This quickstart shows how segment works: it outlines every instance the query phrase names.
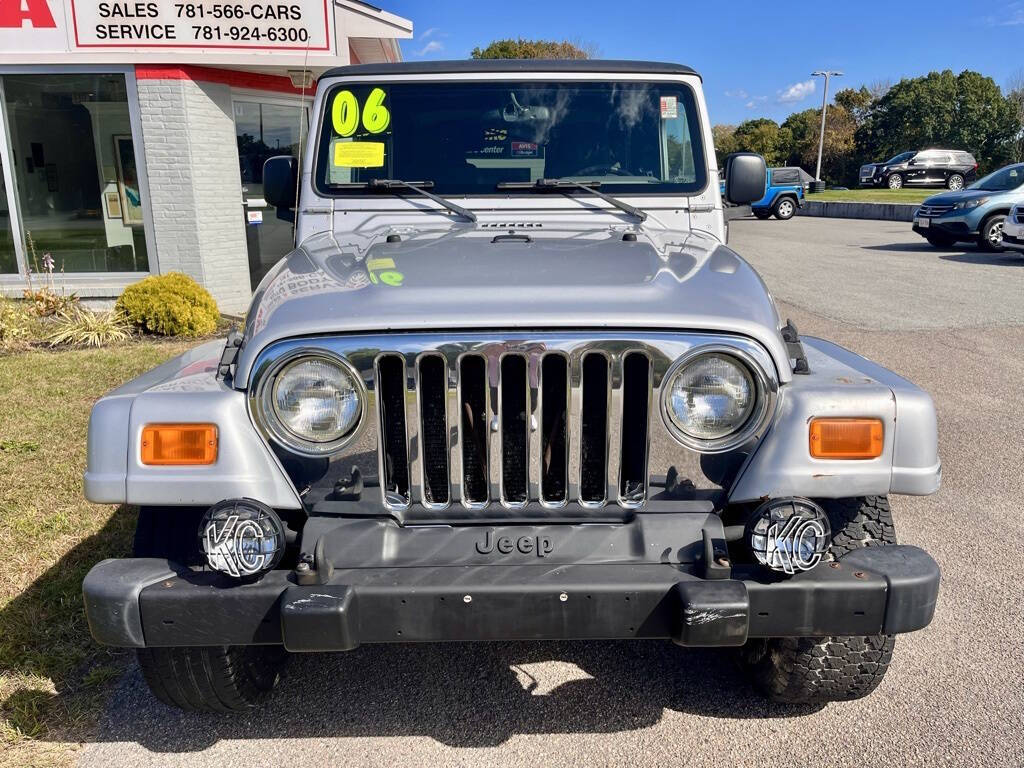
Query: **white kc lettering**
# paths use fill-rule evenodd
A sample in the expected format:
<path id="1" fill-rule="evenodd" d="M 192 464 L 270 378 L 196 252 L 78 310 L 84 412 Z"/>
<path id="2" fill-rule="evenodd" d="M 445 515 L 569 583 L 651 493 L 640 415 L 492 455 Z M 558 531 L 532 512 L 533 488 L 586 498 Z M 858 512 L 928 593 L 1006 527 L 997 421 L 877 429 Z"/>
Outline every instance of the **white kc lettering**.
<path id="1" fill-rule="evenodd" d="M 820 562 L 822 555 L 817 545 L 825 536 L 824 528 L 819 521 L 800 518 L 794 515 L 787 519 L 780 530 L 778 522 L 772 523 L 767 532 L 766 556 L 771 567 L 780 568 L 786 573 L 792 575 L 798 570 L 803 571 L 810 570 Z"/>
<path id="2" fill-rule="evenodd" d="M 259 572 L 265 564 L 268 556 L 263 547 L 265 534 L 262 528 L 253 520 L 244 520 L 239 522 L 239 515 L 231 515 L 218 526 L 216 521 L 210 521 L 205 530 L 205 540 L 207 557 L 211 567 L 235 577 L 251 575 Z"/>

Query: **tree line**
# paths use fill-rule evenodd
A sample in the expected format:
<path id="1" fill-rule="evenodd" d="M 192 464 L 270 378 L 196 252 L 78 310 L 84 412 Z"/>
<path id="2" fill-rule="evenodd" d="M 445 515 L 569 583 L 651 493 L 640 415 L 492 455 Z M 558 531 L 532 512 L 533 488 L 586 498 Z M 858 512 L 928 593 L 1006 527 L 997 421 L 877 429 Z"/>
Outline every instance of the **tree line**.
<path id="1" fill-rule="evenodd" d="M 857 185 L 861 164 L 883 161 L 903 152 L 933 147 L 970 151 L 979 163 L 979 176 L 1011 162 L 1024 162 L 1024 68 L 1011 78 L 1005 92 L 989 77 L 968 69 L 955 76 L 950 69 L 900 81 L 894 85 L 886 82 L 838 91 L 826 114 L 826 130 L 822 156 L 822 178 L 832 184 Z M 714 141 L 720 168 L 725 154 L 749 150 L 763 154 L 769 166 L 796 165 L 812 171 L 816 166 L 821 116 L 821 108 L 812 108 L 791 114 L 781 125 L 768 118 L 751 119 L 736 126 L 721 124 L 713 126 Z M 555 41 L 516 39 L 495 40 L 487 46 L 474 48 L 470 56 L 479 59 L 510 58 L 587 59 L 600 55 L 596 45 L 568 40 Z"/>
<path id="2" fill-rule="evenodd" d="M 826 112 L 826 130 L 822 158 L 822 178 L 833 184 L 856 185 L 861 164 L 883 161 L 902 152 L 934 147 L 970 151 L 979 163 L 979 176 L 1009 163 L 1024 161 L 1024 75 L 1015 76 L 1004 93 L 992 78 L 967 69 L 957 75 L 947 70 L 915 78 L 906 78 L 893 85 L 887 83 L 840 90 Z M 764 155 L 769 166 L 797 165 L 813 171 L 817 159 L 821 114 L 820 107 L 792 113 L 781 125 L 768 118 L 751 119 L 738 125 L 714 125 L 713 133 L 720 166 L 725 155 L 738 151 L 753 151 Z"/>

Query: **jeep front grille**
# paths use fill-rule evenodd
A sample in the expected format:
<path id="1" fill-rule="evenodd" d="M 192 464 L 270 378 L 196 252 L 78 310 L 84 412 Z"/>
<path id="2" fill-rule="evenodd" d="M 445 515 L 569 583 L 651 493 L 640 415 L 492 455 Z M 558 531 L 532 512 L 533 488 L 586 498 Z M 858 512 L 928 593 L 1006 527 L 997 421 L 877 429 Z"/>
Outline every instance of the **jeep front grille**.
<path id="1" fill-rule="evenodd" d="M 398 354 L 382 354 L 374 368 L 378 398 L 379 462 L 384 503 L 401 508 L 417 501 L 432 509 L 447 506 L 456 488 L 464 505 L 473 508 L 497 501 L 513 509 L 537 500 L 546 506 L 560 506 L 570 501 L 570 488 L 578 489 L 575 499 L 585 506 L 600 506 L 615 500 L 628 506 L 643 502 L 647 491 L 647 454 L 651 367 L 647 354 L 636 350 L 614 357 L 602 350 L 588 351 L 572 360 L 564 353 L 537 348 L 525 351 L 464 353 L 450 366 L 441 354 L 423 353 L 413 361 L 411 371 Z M 610 451 L 611 434 L 622 437 L 617 451 Z M 576 439 L 569 435 L 573 424 L 577 427 Z M 612 412 L 613 399 L 620 406 Z"/>
<path id="2" fill-rule="evenodd" d="M 436 511 L 458 504 L 471 511 L 499 504 L 511 510 L 535 504 L 553 508 L 573 503 L 592 509 L 614 503 L 629 508 L 642 506 L 668 474 L 692 482 L 691 489 L 715 489 L 718 481 L 706 476 L 700 454 L 678 443 L 665 425 L 660 404 L 662 380 L 674 362 L 697 346 L 731 346 L 758 364 L 769 383 L 769 415 L 773 410 L 777 382 L 772 361 L 764 349 L 747 338 L 709 333 L 634 332 L 588 332 L 504 333 L 343 335 L 282 341 L 264 350 L 257 359 L 250 388 L 250 403 L 281 360 L 308 352 L 327 351 L 346 360 L 361 378 L 368 401 L 359 433 L 329 457 L 330 465 L 312 485 L 321 498 L 356 468 L 379 477 L 379 492 L 370 484 L 366 493 L 378 493 L 386 507 L 397 511 L 417 504 Z M 261 424 L 258 408 L 250 405 L 266 439 L 276 440 Z"/>

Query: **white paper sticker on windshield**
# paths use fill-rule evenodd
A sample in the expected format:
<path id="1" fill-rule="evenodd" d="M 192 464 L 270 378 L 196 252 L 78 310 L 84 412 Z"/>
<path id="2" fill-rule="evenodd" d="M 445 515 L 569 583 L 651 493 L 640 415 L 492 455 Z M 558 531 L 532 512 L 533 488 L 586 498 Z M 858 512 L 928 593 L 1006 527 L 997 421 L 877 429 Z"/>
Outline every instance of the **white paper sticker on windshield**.
<path id="1" fill-rule="evenodd" d="M 662 96 L 660 99 L 660 114 L 662 119 L 676 119 L 678 116 L 678 100 L 676 96 Z"/>

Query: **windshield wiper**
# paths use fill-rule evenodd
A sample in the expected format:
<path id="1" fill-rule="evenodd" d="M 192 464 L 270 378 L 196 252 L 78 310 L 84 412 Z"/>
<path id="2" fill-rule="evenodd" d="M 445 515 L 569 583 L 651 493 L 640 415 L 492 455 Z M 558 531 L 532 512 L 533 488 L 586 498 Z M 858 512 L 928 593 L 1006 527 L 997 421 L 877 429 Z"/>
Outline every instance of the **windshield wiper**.
<path id="1" fill-rule="evenodd" d="M 542 178 L 532 182 L 500 182 L 495 186 L 499 189 L 532 189 L 540 191 L 574 188 L 590 192 L 619 209 L 633 216 L 642 222 L 647 219 L 648 214 L 636 207 L 603 192 L 598 189 L 602 183 L 598 181 L 579 181 L 563 179 L 548 179 Z"/>
<path id="2" fill-rule="evenodd" d="M 337 186 L 347 188 L 365 188 L 385 190 L 410 189 L 432 200 L 448 210 L 473 222 L 477 221 L 477 214 L 427 190 L 435 185 L 433 181 L 417 181 L 411 182 L 398 179 L 372 179 L 367 182 L 359 182 L 343 184 Z"/>

